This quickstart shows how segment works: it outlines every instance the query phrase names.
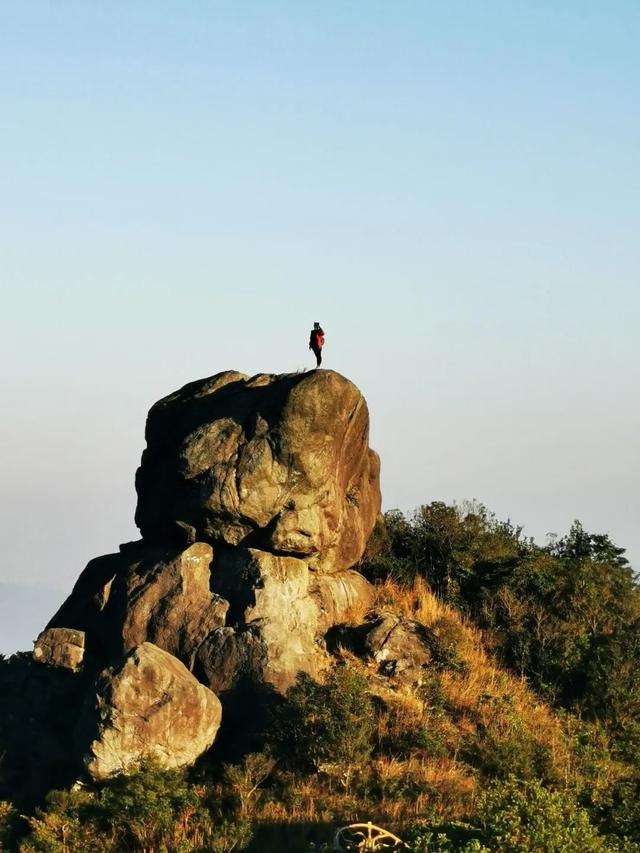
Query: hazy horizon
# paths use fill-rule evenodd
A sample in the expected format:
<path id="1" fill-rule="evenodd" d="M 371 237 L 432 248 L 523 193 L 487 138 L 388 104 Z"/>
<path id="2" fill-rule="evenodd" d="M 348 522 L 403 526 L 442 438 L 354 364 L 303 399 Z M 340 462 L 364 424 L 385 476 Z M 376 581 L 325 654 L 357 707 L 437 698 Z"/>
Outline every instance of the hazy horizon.
<path id="1" fill-rule="evenodd" d="M 607 532 L 639 569 L 640 365 L 637 328 L 640 305 L 640 118 L 638 114 L 640 7 L 633 3 L 481 4 L 286 3 L 44 3 L 26 1 L 0 8 L 1 228 L 3 402 L 0 510 L 3 551 L 0 581 L 68 590 L 88 560 L 135 537 L 133 477 L 143 448 L 144 420 L 150 404 L 186 382 L 230 368 L 253 374 L 312 368 L 306 343 L 313 320 L 321 321 L 327 333 L 325 363 L 358 384 L 371 411 L 371 446 L 381 454 L 383 505 L 408 510 L 433 500 L 477 499 L 543 543 L 548 532 L 564 535 L 576 517 L 592 532 Z"/>

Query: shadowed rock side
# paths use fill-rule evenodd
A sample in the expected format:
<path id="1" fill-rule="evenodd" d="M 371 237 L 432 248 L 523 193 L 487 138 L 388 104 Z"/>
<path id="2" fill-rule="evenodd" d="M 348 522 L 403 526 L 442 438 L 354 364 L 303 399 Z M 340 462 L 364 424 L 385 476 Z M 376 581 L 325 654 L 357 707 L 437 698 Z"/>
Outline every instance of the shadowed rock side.
<path id="1" fill-rule="evenodd" d="M 146 431 L 147 446 L 136 479 L 138 498 L 136 521 L 145 540 L 166 542 L 179 536 L 200 541 L 250 547 L 282 555 L 305 557 L 310 567 L 327 573 L 351 567 L 360 558 L 380 509 L 379 458 L 368 446 L 369 418 L 365 399 L 353 384 L 334 371 L 316 371 L 306 374 L 271 375 L 261 374 L 251 378 L 236 372 L 226 372 L 188 385 L 155 404 L 149 414 Z"/>
<path id="2" fill-rule="evenodd" d="M 73 728 L 78 711 L 92 686 L 92 674 L 82 670 L 73 673 L 67 666 L 43 665 L 23 655 L 16 655 L 3 663 L 0 669 L 0 733 L 2 745 L 2 761 L 0 765 L 0 800 L 10 800 L 19 806 L 27 808 L 42 800 L 50 789 L 68 787 L 77 779 L 81 769 L 81 758 L 74 743 Z"/>
<path id="3" fill-rule="evenodd" d="M 210 544 L 197 543 L 185 549 L 163 546 L 148 547 L 141 543 L 135 546 L 128 546 L 120 553 L 106 555 L 92 560 L 81 574 L 71 594 L 46 627 L 71 627 L 85 632 L 86 652 L 99 662 L 111 662 L 144 642 L 150 642 L 181 659 L 189 668 L 200 645 L 212 630 L 225 624 L 228 603 L 210 590 L 212 552 Z"/>

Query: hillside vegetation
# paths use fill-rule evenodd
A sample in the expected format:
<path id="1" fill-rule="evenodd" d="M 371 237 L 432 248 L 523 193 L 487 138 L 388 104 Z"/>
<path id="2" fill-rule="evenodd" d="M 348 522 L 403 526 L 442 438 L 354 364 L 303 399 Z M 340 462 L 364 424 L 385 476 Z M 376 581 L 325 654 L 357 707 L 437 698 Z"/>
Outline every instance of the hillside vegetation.
<path id="1" fill-rule="evenodd" d="M 27 853 L 91 853 L 96 850 L 192 853 L 199 851 L 303 851 L 329 843 L 335 827 L 361 820 L 374 820 L 400 834 L 414 851 L 551 851 L 640 851 L 640 589 L 622 550 L 605 535 L 589 534 L 577 521 L 567 535 L 541 547 L 479 505 L 452 506 L 432 502 L 409 517 L 395 510 L 379 520 L 358 569 L 375 584 L 374 614 L 395 614 L 423 626 L 432 661 L 416 682 L 404 679 L 341 639 L 368 617 L 354 610 L 330 646 L 336 662 L 320 681 L 302 674 L 283 700 L 275 703 L 262 730 L 252 735 L 232 764 L 213 750 L 188 772 L 166 771 L 149 762 L 106 784 L 52 792 L 32 815 L 20 816 L 10 803 L 0 804 L 0 850 Z"/>

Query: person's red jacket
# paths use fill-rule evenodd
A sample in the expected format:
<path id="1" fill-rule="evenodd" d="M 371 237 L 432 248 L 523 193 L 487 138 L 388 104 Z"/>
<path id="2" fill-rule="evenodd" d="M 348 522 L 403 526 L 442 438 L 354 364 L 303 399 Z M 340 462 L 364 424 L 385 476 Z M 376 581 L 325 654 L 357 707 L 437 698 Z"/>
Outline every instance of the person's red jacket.
<path id="1" fill-rule="evenodd" d="M 325 334 L 321 327 L 320 329 L 313 329 L 310 334 L 309 349 L 322 349 L 324 342 Z"/>

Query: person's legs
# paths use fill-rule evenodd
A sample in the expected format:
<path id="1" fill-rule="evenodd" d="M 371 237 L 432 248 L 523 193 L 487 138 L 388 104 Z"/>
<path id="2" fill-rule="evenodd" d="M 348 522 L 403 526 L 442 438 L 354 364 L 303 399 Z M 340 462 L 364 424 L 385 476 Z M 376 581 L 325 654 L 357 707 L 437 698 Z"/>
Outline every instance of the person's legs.
<path id="1" fill-rule="evenodd" d="M 318 349 L 314 350 L 316 355 L 317 362 L 317 366 L 318 368 L 321 364 L 322 360 L 321 350 L 319 347 Z"/>

